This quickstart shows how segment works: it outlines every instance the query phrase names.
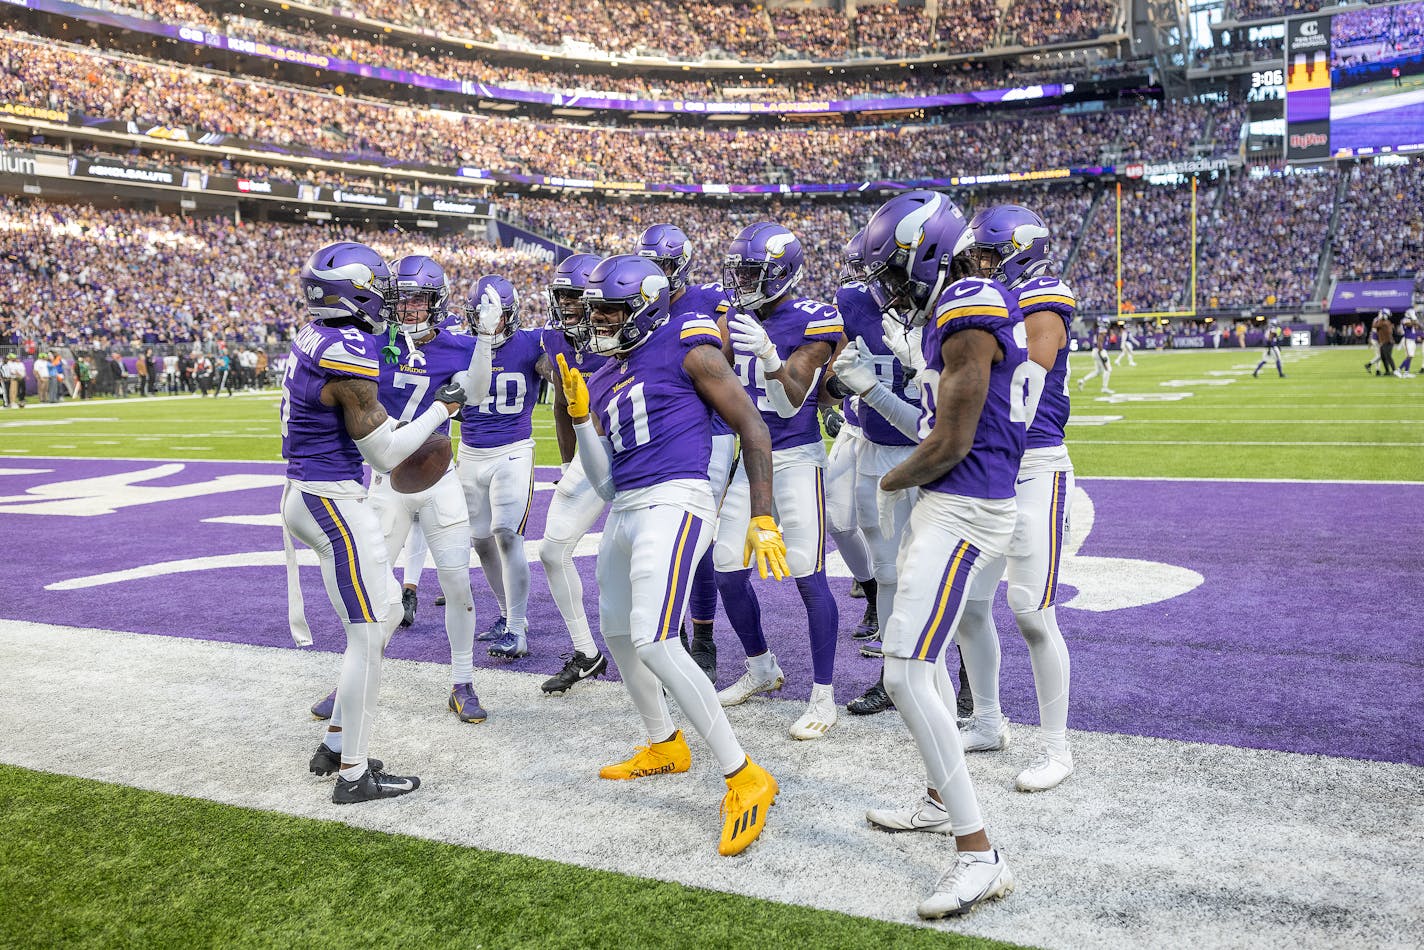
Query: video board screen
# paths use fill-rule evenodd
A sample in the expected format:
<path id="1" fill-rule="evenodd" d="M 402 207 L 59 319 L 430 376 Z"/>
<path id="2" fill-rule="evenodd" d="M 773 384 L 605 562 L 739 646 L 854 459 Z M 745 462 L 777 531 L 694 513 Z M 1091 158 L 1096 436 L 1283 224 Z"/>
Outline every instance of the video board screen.
<path id="1" fill-rule="evenodd" d="M 1413 2 L 1371 6 L 1330 14 L 1291 18 L 1286 27 L 1286 90 L 1287 158 L 1296 161 L 1424 149 L 1424 2 Z"/>

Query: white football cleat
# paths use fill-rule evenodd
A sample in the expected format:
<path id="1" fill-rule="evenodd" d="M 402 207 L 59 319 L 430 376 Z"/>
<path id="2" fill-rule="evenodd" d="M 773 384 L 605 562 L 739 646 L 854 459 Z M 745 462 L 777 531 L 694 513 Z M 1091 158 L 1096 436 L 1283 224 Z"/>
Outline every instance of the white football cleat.
<path id="1" fill-rule="evenodd" d="M 772 657 L 773 669 L 766 678 L 752 671 L 750 658 L 746 661 L 747 672 L 730 686 L 718 692 L 718 700 L 723 707 L 739 705 L 755 694 L 775 692 L 782 688 L 785 679 L 783 671 Z"/>
<path id="2" fill-rule="evenodd" d="M 837 712 L 833 692 L 833 686 L 816 684 L 813 688 L 806 711 L 793 725 L 790 730 L 791 737 L 800 740 L 809 740 L 821 738 L 837 720 Z"/>
<path id="3" fill-rule="evenodd" d="M 1073 774 L 1074 768 L 1071 752 L 1065 749 L 1061 752 L 1047 749 L 1033 765 L 1019 773 L 1015 782 L 1017 789 L 1023 792 L 1039 792 L 1054 788 Z"/>
<path id="4" fill-rule="evenodd" d="M 956 862 L 940 879 L 931 895 L 921 902 L 917 910 L 919 916 L 925 920 L 965 914 L 983 901 L 1001 898 L 1012 892 L 1015 885 L 1014 877 L 1002 855 L 994 851 L 995 861 L 991 863 L 979 860 L 969 854 L 960 853 Z"/>
<path id="5" fill-rule="evenodd" d="M 997 751 L 1006 749 L 1010 746 L 1011 737 L 1007 717 L 999 716 L 996 722 L 972 716 L 959 730 L 964 752 Z"/>
<path id="6" fill-rule="evenodd" d="M 894 810 L 888 809 L 871 809 L 866 812 L 866 820 L 878 829 L 891 832 L 920 831 L 945 834 L 953 834 L 947 811 L 939 801 L 926 794 L 911 808 Z"/>

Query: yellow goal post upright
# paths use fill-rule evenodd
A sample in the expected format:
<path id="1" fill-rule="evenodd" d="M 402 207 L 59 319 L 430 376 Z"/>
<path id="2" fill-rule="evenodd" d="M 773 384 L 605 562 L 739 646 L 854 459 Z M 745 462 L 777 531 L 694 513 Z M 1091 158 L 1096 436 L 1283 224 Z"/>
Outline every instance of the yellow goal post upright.
<path id="1" fill-rule="evenodd" d="M 1197 237 L 1197 199 L 1198 177 L 1194 173 L 1190 180 L 1190 234 L 1189 259 L 1190 309 L 1173 311 L 1133 312 L 1125 316 L 1133 319 L 1152 318 L 1195 317 L 1198 312 L 1197 287 L 1198 246 Z M 1115 230 L 1116 252 L 1116 281 L 1117 317 L 1118 321 L 1124 320 L 1122 262 L 1122 184 L 1120 180 L 1116 184 L 1116 207 Z"/>

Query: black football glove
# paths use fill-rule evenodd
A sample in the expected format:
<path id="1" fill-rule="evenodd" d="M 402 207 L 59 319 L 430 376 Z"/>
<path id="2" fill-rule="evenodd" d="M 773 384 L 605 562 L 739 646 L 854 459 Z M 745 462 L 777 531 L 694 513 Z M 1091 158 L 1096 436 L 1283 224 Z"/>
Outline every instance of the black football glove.
<path id="1" fill-rule="evenodd" d="M 836 438 L 844 425 L 844 416 L 833 407 L 827 407 L 821 409 L 821 416 L 825 432 L 832 438 Z"/>
<path id="2" fill-rule="evenodd" d="M 452 381 L 439 389 L 435 395 L 436 401 L 444 403 L 465 404 L 467 400 L 467 396 L 462 386 Z"/>
<path id="3" fill-rule="evenodd" d="M 838 376 L 830 375 L 826 382 L 826 389 L 829 395 L 836 399 L 842 399 L 854 396 L 857 394 L 848 387 L 840 380 Z"/>

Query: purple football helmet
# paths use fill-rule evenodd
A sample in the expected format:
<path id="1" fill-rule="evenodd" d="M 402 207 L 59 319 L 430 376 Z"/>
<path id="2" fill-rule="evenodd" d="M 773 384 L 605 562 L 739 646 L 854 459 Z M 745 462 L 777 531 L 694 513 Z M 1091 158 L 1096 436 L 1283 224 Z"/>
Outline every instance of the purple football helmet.
<path id="1" fill-rule="evenodd" d="M 1033 211 L 1017 205 L 997 205 L 976 213 L 970 223 L 977 247 L 998 257 L 991 276 L 1010 287 L 1043 274 L 1053 265 L 1048 253 L 1049 231 L 1044 221 Z"/>
<path id="2" fill-rule="evenodd" d="M 724 280 L 733 304 L 743 311 L 754 311 L 788 293 L 799 281 L 803 273 L 804 255 L 800 242 L 791 231 L 775 223 L 759 222 L 747 227 L 732 241 L 724 258 Z"/>
<path id="3" fill-rule="evenodd" d="M 864 276 L 864 259 L 865 229 L 861 228 L 844 246 L 843 253 L 843 261 L 840 276 L 840 282 L 843 286 L 863 281 Z"/>
<path id="4" fill-rule="evenodd" d="M 594 353 L 616 355 L 627 353 L 643 343 L 656 328 L 666 322 L 670 315 L 670 281 L 659 266 L 650 259 L 634 255 L 617 255 L 600 261 L 589 276 L 583 299 L 589 310 L 591 325 L 590 347 Z"/>
<path id="5" fill-rule="evenodd" d="M 582 298 L 589 276 L 600 260 L 595 254 L 575 254 L 566 258 L 556 266 L 555 273 L 547 292 L 548 312 L 548 326 L 563 333 L 570 346 L 576 349 L 587 348 L 591 334 L 587 311 Z"/>
<path id="6" fill-rule="evenodd" d="M 681 229 L 672 224 L 654 224 L 644 231 L 640 238 L 637 252 L 638 256 L 649 258 L 659 265 L 669 279 L 671 292 L 675 293 L 686 286 L 692 261 L 693 249 L 692 243 Z"/>
<path id="7" fill-rule="evenodd" d="M 384 259 L 373 249 L 363 244 L 348 241 L 329 244 L 317 250 L 304 265 L 300 277 L 303 294 L 312 322 L 323 323 L 343 321 L 355 325 L 369 333 L 378 334 L 385 331 L 389 311 L 387 297 L 390 287 L 390 270 Z"/>
<path id="8" fill-rule="evenodd" d="M 965 253 L 974 247 L 973 233 L 959 208 L 948 197 L 933 191 L 911 191 L 894 197 L 874 213 L 865 229 L 865 281 L 880 311 L 907 326 L 923 325 L 943 289 L 952 281 L 973 273 L 973 263 Z"/>
<path id="9" fill-rule="evenodd" d="M 478 309 L 487 288 L 492 288 L 498 296 L 502 311 L 502 319 L 495 334 L 493 345 L 498 348 L 512 337 L 520 325 L 519 316 L 520 299 L 518 292 L 507 278 L 496 275 L 485 275 L 479 279 L 466 301 L 465 312 L 467 323 L 472 332 L 477 332 Z"/>
<path id="10" fill-rule="evenodd" d="M 423 255 L 409 255 L 396 260 L 392 268 L 391 287 L 391 311 L 401 330 L 420 337 L 445 319 L 450 291 L 449 281 L 442 267 L 430 257 Z"/>

